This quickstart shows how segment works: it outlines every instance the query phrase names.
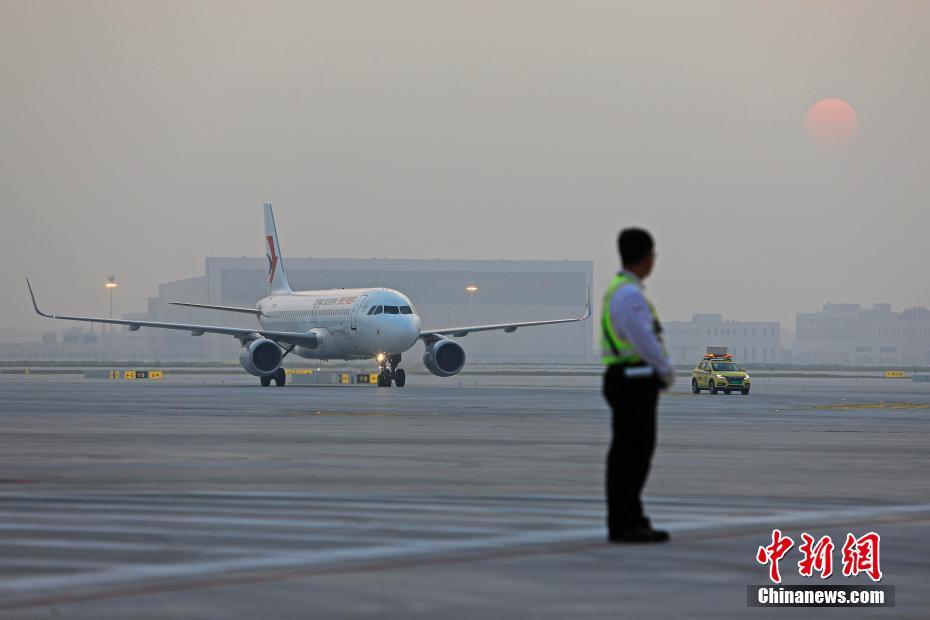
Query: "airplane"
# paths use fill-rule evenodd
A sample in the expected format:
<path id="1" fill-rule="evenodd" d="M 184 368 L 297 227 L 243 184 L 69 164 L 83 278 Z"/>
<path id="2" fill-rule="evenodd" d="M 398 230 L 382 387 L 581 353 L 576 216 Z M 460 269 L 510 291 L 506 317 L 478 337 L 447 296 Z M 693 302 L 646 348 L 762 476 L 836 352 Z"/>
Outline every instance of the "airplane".
<path id="1" fill-rule="evenodd" d="M 234 336 L 242 346 L 238 360 L 245 371 L 259 378 L 261 386 L 284 386 L 287 377 L 281 363 L 291 352 L 303 358 L 318 360 L 347 360 L 374 359 L 379 364 L 378 387 L 404 387 L 407 373 L 399 366 L 403 355 L 421 339 L 424 344 L 423 364 L 433 375 L 449 378 L 461 371 L 465 363 L 465 349 L 455 340 L 473 332 L 499 330 L 510 333 L 524 327 L 550 325 L 588 320 L 591 315 L 590 285 L 587 294 L 585 310 L 581 317 L 421 330 L 421 320 L 409 298 L 401 292 L 388 288 L 363 288 L 293 291 L 288 284 L 271 204 L 266 202 L 263 206 L 269 295 L 259 300 L 253 308 L 181 302 L 170 302 L 175 305 L 253 315 L 260 326 L 254 328 L 245 328 L 48 314 L 40 310 L 28 277 L 27 286 L 36 313 L 46 318 L 128 326 L 129 331 L 138 331 L 141 327 L 189 331 L 193 337 L 209 333 Z"/>

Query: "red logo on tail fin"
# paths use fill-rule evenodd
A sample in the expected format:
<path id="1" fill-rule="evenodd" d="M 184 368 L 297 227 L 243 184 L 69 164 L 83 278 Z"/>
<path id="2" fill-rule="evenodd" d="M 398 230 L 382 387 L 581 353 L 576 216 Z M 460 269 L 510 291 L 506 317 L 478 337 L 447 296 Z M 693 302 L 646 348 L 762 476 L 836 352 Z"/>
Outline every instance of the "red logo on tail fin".
<path id="1" fill-rule="evenodd" d="M 266 237 L 269 248 L 269 252 L 265 254 L 268 261 L 269 284 L 272 283 L 275 275 L 278 258 L 275 251 L 274 237 L 270 235 Z"/>

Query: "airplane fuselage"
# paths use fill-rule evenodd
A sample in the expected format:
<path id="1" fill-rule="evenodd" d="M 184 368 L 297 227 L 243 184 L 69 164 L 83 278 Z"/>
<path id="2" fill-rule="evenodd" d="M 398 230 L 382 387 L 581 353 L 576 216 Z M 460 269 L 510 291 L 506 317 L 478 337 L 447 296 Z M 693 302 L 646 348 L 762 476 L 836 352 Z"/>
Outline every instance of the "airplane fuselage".
<path id="1" fill-rule="evenodd" d="M 303 291 L 265 297 L 255 305 L 262 312 L 258 319 L 263 329 L 279 331 L 313 333 L 317 335 L 318 345 L 313 348 L 297 346 L 293 353 L 308 359 L 370 359 L 384 353 L 401 353 L 410 349 L 416 342 L 420 334 L 421 321 L 409 299 L 399 291 L 383 288 L 341 289 Z"/>

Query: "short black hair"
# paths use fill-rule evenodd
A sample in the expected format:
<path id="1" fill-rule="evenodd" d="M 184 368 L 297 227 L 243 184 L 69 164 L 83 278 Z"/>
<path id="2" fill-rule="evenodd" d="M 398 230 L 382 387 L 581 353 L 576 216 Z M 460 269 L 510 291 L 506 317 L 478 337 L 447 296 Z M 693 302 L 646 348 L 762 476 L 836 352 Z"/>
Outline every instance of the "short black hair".
<path id="1" fill-rule="evenodd" d="M 618 248 L 621 259 L 623 265 L 635 265 L 650 255 L 654 247 L 654 242 L 652 237 L 648 231 L 640 228 L 626 228 L 621 231 L 618 236 Z"/>

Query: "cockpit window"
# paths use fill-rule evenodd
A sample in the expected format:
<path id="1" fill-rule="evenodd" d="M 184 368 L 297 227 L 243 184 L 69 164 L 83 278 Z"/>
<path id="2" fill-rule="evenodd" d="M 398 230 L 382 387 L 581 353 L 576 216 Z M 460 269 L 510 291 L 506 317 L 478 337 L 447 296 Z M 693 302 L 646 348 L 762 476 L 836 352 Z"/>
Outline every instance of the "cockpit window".
<path id="1" fill-rule="evenodd" d="M 372 314 L 374 315 L 381 314 L 382 312 L 382 306 L 376 306 L 373 310 Z"/>
<path id="2" fill-rule="evenodd" d="M 389 314 L 398 314 L 399 310 L 397 306 L 384 306 L 384 313 Z"/>
<path id="3" fill-rule="evenodd" d="M 412 310 L 410 306 L 400 306 L 400 313 L 403 314 L 412 314 Z"/>
<path id="4" fill-rule="evenodd" d="M 369 315 L 369 316 L 373 314 L 376 308 L 375 306 L 374 306 L 370 308 L 366 314 Z"/>

